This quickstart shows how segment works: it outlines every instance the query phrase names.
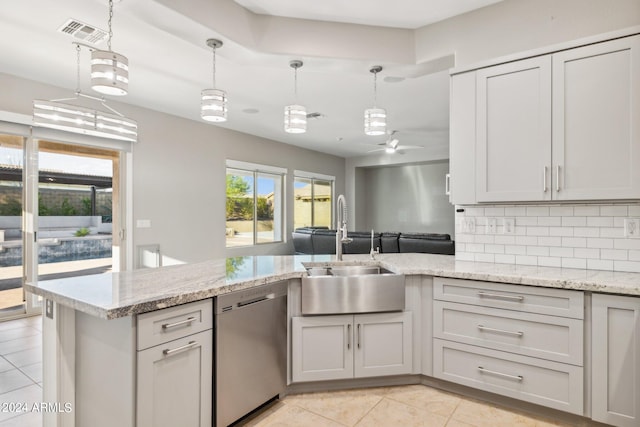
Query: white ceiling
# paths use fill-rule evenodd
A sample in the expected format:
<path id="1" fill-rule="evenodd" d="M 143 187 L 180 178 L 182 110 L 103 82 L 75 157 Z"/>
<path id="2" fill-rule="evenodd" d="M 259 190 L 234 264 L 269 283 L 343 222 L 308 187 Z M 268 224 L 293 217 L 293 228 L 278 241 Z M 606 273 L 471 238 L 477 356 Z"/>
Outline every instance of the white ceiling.
<path id="1" fill-rule="evenodd" d="M 315 150 L 346 157 L 364 155 L 386 139 L 363 134 L 363 110 L 373 106 L 373 77 L 368 71 L 372 65 L 383 65 L 383 70 L 378 77 L 378 106 L 388 109 L 388 128 L 396 131 L 402 144 L 427 146 L 448 141 L 448 72 L 450 58 L 426 64 L 416 64 L 411 58 L 412 45 L 400 46 L 398 40 L 412 40 L 412 29 L 494 3 L 498 0 L 395 0 L 391 11 L 387 0 L 325 0 L 313 3 L 296 0 L 123 0 L 115 2 L 112 49 L 129 57 L 130 90 L 127 96 L 112 99 L 199 121 L 199 91 L 211 86 L 211 50 L 204 44 L 207 38 L 219 38 L 226 44 L 217 51 L 217 87 L 229 93 L 229 120 L 220 126 Z M 57 31 L 70 18 L 107 30 L 107 0 L 25 0 L 0 3 L 0 26 L 4 35 L 0 39 L 0 71 L 74 90 L 76 86 L 76 53 L 70 36 Z M 324 118 L 309 121 L 307 134 L 289 135 L 283 131 L 283 106 L 293 102 L 293 70 L 288 66 L 291 59 L 302 59 L 305 65 L 298 70 L 298 100 L 310 112 L 320 112 Z M 89 94 L 89 52 L 82 52 L 81 89 Z M 387 47 L 369 43 L 363 36 L 391 37 L 395 44 Z M 106 49 L 105 42 L 97 48 Z"/>

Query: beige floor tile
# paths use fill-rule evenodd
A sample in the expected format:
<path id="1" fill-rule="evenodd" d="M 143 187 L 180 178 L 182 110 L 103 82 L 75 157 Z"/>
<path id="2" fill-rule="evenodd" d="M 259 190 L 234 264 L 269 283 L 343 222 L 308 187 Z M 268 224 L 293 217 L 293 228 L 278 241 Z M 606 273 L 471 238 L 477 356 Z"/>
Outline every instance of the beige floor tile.
<path id="1" fill-rule="evenodd" d="M 470 424 L 460 421 L 454 419 L 450 419 L 446 425 L 446 427 L 477 427 L 472 424 Z"/>
<path id="2" fill-rule="evenodd" d="M 20 367 L 19 369 L 36 383 L 42 382 L 43 375 L 42 370 L 42 362 L 38 362 L 33 364 Z"/>
<path id="3" fill-rule="evenodd" d="M 373 390 L 369 389 L 359 389 L 324 393 L 314 393 L 289 396 L 285 399 L 285 403 L 291 405 L 295 405 L 317 414 L 335 421 L 347 426 L 353 426 L 373 408 L 382 398 L 382 389 Z"/>
<path id="4" fill-rule="evenodd" d="M 34 383 L 29 377 L 17 369 L 13 369 L 0 373 L 0 393 L 4 393 L 8 392 L 31 385 Z"/>
<path id="5" fill-rule="evenodd" d="M 14 417 L 4 421 L 0 421 L 0 427 L 41 427 L 43 423 L 42 419 L 43 415 L 40 413 L 30 412 L 32 413 L 28 413 Z"/>
<path id="6" fill-rule="evenodd" d="M 21 367 L 37 363 L 42 362 L 42 347 L 35 347 L 15 352 L 4 355 L 5 360 L 6 359 L 17 367 Z"/>
<path id="7" fill-rule="evenodd" d="M 251 426 L 260 427 L 344 427 L 344 425 L 323 417 L 314 413 L 292 404 L 285 404 L 277 408 L 266 417 L 255 424 L 251 424 Z"/>
<path id="8" fill-rule="evenodd" d="M 0 342 L 4 342 L 21 338 L 37 335 L 41 335 L 40 331 L 32 327 L 26 326 L 10 329 L 0 331 Z"/>
<path id="9" fill-rule="evenodd" d="M 8 362 L 4 357 L 0 356 L 0 373 L 14 369 L 15 369 L 15 366 Z"/>
<path id="10" fill-rule="evenodd" d="M 450 419 L 460 421 L 478 427 L 536 427 L 539 420 L 514 412 L 491 405 L 476 401 L 468 400 L 462 400 Z"/>
<path id="11" fill-rule="evenodd" d="M 412 385 L 408 386 L 390 387 L 384 397 L 412 406 L 416 408 L 423 409 L 428 411 L 448 418 L 452 415 L 461 400 L 459 396 L 421 385 Z"/>
<path id="12" fill-rule="evenodd" d="M 42 348 L 42 338 L 40 334 L 36 335 L 20 338 L 0 343 L 0 355 L 5 355 L 32 348 Z"/>
<path id="13" fill-rule="evenodd" d="M 404 404 L 388 398 L 383 398 L 357 425 L 357 427 L 377 427 L 386 426 L 419 427 L 445 427 L 448 418 L 431 412 Z"/>
<path id="14" fill-rule="evenodd" d="M 34 384 L 29 386 L 17 389 L 1 395 L 2 402 L 22 402 L 27 405 L 27 409 L 32 408 L 33 404 L 38 403 L 43 401 L 42 388 Z M 13 412 L 0 412 L 0 421 L 4 421 L 24 414 Z"/>

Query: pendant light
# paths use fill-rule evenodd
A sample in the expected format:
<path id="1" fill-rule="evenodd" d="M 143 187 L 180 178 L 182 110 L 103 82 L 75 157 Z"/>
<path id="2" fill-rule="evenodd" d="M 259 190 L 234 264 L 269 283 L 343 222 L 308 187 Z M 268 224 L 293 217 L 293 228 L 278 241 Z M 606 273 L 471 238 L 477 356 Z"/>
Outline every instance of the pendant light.
<path id="1" fill-rule="evenodd" d="M 227 96 L 225 91 L 216 88 L 216 49 L 221 47 L 223 43 L 222 41 L 215 39 L 208 39 L 206 42 L 207 46 L 211 48 L 213 53 L 212 82 L 212 88 L 202 90 L 201 95 L 201 116 L 203 120 L 214 122 L 225 122 L 227 119 Z"/>
<path id="2" fill-rule="evenodd" d="M 306 133 L 307 118 L 306 109 L 304 106 L 298 104 L 297 95 L 297 69 L 303 66 L 303 62 L 299 60 L 294 60 L 290 62 L 290 67 L 294 69 L 294 100 L 295 104 L 285 106 L 284 111 L 284 130 L 288 133 Z"/>
<path id="3" fill-rule="evenodd" d="M 377 74 L 382 70 L 382 66 L 375 66 L 370 69 L 370 71 L 374 76 L 374 108 L 366 109 L 364 113 L 364 126 L 365 134 L 373 136 L 382 135 L 386 133 L 386 110 L 381 108 L 377 108 Z"/>
<path id="4" fill-rule="evenodd" d="M 137 141 L 137 123 L 125 117 L 114 109 L 106 105 L 105 99 L 83 94 L 80 89 L 80 45 L 75 43 L 77 55 L 77 82 L 75 97 L 52 100 L 33 100 L 33 125 L 37 126 L 94 136 L 133 142 Z M 102 111 L 94 109 L 61 102 L 62 101 L 76 100 L 80 97 L 100 102 L 109 112 Z"/>
<path id="5" fill-rule="evenodd" d="M 91 56 L 91 86 L 93 90 L 104 94 L 121 96 L 128 94 L 128 60 L 125 56 L 112 51 L 111 48 L 111 42 L 113 34 L 112 29 L 113 7 L 113 0 L 109 0 L 108 39 L 108 50 L 93 50 Z"/>

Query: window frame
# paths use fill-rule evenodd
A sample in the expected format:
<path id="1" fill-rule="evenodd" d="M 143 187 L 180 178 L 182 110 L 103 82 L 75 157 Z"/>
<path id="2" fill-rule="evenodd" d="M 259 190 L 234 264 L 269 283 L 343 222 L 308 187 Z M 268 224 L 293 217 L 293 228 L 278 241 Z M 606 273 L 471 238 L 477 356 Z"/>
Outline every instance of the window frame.
<path id="1" fill-rule="evenodd" d="M 334 221 L 335 191 L 335 184 L 336 180 L 335 176 L 328 175 L 298 170 L 294 170 L 293 176 L 294 184 L 294 192 L 293 196 L 294 200 L 293 207 L 294 210 L 293 215 L 293 219 L 294 225 L 296 220 L 295 203 L 295 184 L 298 179 L 310 180 L 311 182 L 311 226 L 316 226 L 315 219 L 315 210 L 314 206 L 315 202 L 315 197 L 314 193 L 315 189 L 315 181 L 326 181 L 330 182 L 331 192 L 331 198 L 330 215 L 329 228 L 333 227 Z"/>
<path id="2" fill-rule="evenodd" d="M 228 175 L 230 170 L 244 173 L 252 176 L 253 182 L 252 188 L 253 198 L 252 235 L 252 242 L 248 244 L 244 244 L 235 246 L 229 246 L 225 238 L 225 249 L 244 248 L 273 244 L 280 244 L 285 242 L 285 217 L 286 207 L 285 186 L 287 174 L 287 169 L 285 168 L 226 159 L 225 180 Z M 257 184 L 259 176 L 264 176 L 267 175 L 278 177 L 280 182 L 276 189 L 275 193 L 278 200 L 277 207 L 274 207 L 274 230 L 279 230 L 278 237 L 271 241 L 264 241 L 260 242 L 258 238 L 258 217 L 257 213 L 258 205 L 258 199 Z M 225 191 L 225 207 L 227 198 Z M 225 225 L 226 223 L 226 213 L 225 215 Z"/>

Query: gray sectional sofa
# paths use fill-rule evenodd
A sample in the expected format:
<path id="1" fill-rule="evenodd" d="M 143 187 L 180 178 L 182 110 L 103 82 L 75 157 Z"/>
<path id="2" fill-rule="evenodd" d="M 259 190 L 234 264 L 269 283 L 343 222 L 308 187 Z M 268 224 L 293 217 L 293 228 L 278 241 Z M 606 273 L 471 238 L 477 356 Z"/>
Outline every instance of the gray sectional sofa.
<path id="1" fill-rule="evenodd" d="M 374 248 L 379 248 L 380 253 L 427 253 L 455 255 L 455 243 L 448 234 L 415 233 L 383 232 L 374 234 Z M 292 234 L 295 254 L 335 254 L 335 238 L 336 230 L 331 230 L 325 227 L 305 227 L 295 229 Z M 348 237 L 354 239 L 351 243 L 343 244 L 343 254 L 362 254 L 369 253 L 371 248 L 371 232 L 355 232 L 348 232 Z"/>

